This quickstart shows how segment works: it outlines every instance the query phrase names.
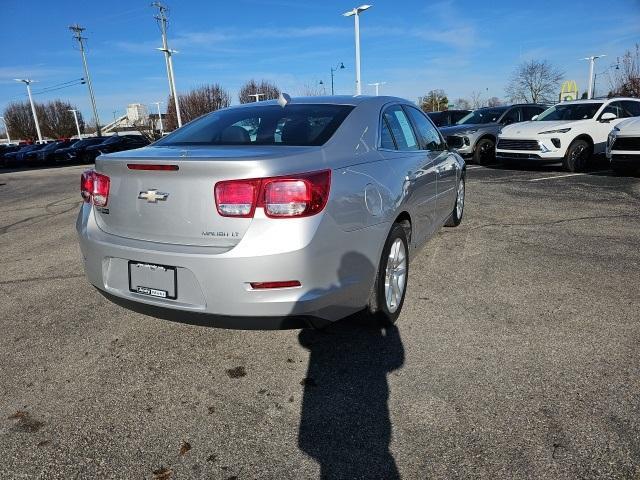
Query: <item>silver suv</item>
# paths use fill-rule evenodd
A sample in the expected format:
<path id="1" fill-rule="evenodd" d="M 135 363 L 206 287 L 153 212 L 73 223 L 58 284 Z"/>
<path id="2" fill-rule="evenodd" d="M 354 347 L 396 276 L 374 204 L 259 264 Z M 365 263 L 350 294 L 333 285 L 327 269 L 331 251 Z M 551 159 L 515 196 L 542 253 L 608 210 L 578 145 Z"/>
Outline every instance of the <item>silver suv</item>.
<path id="1" fill-rule="evenodd" d="M 495 161 L 495 147 L 498 134 L 502 127 L 511 124 L 530 120 L 535 116 L 543 112 L 548 106 L 540 104 L 516 104 L 518 105 L 481 108 L 473 111 L 458 121 L 455 126 L 440 128 L 441 132 L 446 139 L 449 147 L 456 150 L 461 156 L 473 158 L 474 162 L 484 165 Z"/>

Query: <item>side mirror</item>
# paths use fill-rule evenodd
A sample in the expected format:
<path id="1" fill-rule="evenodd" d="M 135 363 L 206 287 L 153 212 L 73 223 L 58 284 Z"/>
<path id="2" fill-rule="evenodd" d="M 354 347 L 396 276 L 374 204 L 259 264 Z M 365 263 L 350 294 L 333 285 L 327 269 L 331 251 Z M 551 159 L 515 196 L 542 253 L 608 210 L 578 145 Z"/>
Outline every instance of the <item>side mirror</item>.
<path id="1" fill-rule="evenodd" d="M 530 119 L 533 121 L 535 121 L 537 119 L 539 115 L 535 115 Z"/>
<path id="2" fill-rule="evenodd" d="M 602 114 L 600 118 L 600 121 L 604 123 L 610 122 L 611 121 L 617 118 L 617 117 L 614 113 L 610 112 L 605 112 L 607 113 Z"/>

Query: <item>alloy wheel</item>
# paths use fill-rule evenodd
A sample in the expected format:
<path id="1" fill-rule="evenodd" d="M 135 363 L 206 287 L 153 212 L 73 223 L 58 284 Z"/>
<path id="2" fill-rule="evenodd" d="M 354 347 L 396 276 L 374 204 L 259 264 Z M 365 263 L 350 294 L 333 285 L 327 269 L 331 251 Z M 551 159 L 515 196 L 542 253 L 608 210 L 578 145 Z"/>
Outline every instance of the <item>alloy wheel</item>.
<path id="1" fill-rule="evenodd" d="M 386 306 L 390 313 L 394 313 L 397 309 L 402 300 L 406 285 L 407 259 L 406 249 L 404 243 L 400 238 L 396 238 L 391 246 L 387 260 L 385 275 L 385 294 Z"/>

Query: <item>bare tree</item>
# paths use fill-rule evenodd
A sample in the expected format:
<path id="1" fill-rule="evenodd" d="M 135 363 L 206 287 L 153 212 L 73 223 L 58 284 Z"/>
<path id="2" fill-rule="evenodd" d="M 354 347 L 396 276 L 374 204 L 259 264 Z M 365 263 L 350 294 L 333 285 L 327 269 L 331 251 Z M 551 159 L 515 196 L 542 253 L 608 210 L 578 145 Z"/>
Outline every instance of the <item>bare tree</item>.
<path id="1" fill-rule="evenodd" d="M 11 133 L 12 137 L 16 139 L 33 140 L 37 139 L 37 134 L 32 114 L 31 108 L 28 102 L 12 102 L 4 110 L 3 115 L 8 128 Z M 38 104 L 36 104 L 36 108 L 38 111 Z"/>
<path id="2" fill-rule="evenodd" d="M 532 60 L 523 63 L 517 67 L 513 74 L 509 83 L 505 89 L 510 101 L 515 102 L 538 103 L 550 103 L 557 100 L 559 85 L 564 75 L 565 74 L 546 60 Z"/>
<path id="3" fill-rule="evenodd" d="M 255 94 L 261 94 L 258 100 L 268 100 L 277 99 L 280 94 L 280 89 L 273 83 L 267 80 L 262 80 L 258 83 L 255 79 L 251 79 L 242 86 L 238 95 L 239 102 L 243 104 L 256 101 Z"/>
<path id="4" fill-rule="evenodd" d="M 49 138 L 66 138 L 77 134 L 75 122 L 71 109 L 79 110 L 73 104 L 60 100 L 54 100 L 46 103 L 34 103 L 42 135 Z M 28 102 L 13 102 L 6 107 L 3 114 L 12 136 L 17 139 L 36 140 L 37 134 L 30 105 Z M 81 112 L 77 111 L 78 121 L 81 131 L 84 131 L 84 121 Z"/>
<path id="5" fill-rule="evenodd" d="M 52 138 L 66 138 L 71 137 L 77 134 L 77 130 L 73 114 L 69 110 L 73 109 L 77 110 L 78 122 L 81 132 L 84 130 L 84 120 L 81 113 L 76 107 L 69 103 L 58 99 L 50 102 L 45 103 L 42 107 L 42 111 L 43 115 L 39 118 L 41 125 L 42 134 L 47 137 Z"/>
<path id="6" fill-rule="evenodd" d="M 422 99 L 421 109 L 426 112 L 447 110 L 449 101 L 447 96 L 444 90 L 440 89 L 433 89 L 426 94 Z"/>
<path id="7" fill-rule="evenodd" d="M 321 96 L 326 94 L 324 86 L 319 84 L 315 84 L 305 83 L 298 91 L 299 96 Z"/>
<path id="8" fill-rule="evenodd" d="M 455 102 L 456 108 L 459 109 L 467 110 L 471 108 L 471 104 L 470 101 L 464 98 L 458 98 Z"/>
<path id="9" fill-rule="evenodd" d="M 484 101 L 482 97 L 482 93 L 478 91 L 473 91 L 471 94 L 471 105 L 472 109 L 477 109 L 482 107 L 484 103 Z"/>
<path id="10" fill-rule="evenodd" d="M 640 44 L 636 44 L 634 49 L 626 52 L 619 63 L 619 69 L 616 69 L 611 80 L 611 96 L 625 96 L 640 97 Z"/>
<path id="11" fill-rule="evenodd" d="M 185 94 L 179 94 L 178 97 L 183 123 L 186 123 L 205 114 L 230 106 L 230 94 L 218 84 L 211 84 L 199 87 Z M 167 103 L 168 107 L 165 123 L 167 131 L 174 130 L 177 126 L 177 122 L 174 103 L 172 98 L 169 98 Z"/>
<path id="12" fill-rule="evenodd" d="M 502 101 L 497 97 L 493 96 L 487 100 L 487 106 L 490 107 L 496 107 L 502 105 Z"/>

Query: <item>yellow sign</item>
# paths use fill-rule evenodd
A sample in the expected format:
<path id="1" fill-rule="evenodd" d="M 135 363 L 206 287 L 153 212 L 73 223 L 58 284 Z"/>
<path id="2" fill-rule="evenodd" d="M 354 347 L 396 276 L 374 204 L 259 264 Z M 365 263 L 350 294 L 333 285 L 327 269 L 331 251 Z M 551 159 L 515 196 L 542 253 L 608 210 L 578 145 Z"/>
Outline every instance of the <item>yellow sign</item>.
<path id="1" fill-rule="evenodd" d="M 578 99 L 578 88 L 576 82 L 573 80 L 567 80 L 562 84 L 560 96 L 560 101 L 569 101 Z"/>

